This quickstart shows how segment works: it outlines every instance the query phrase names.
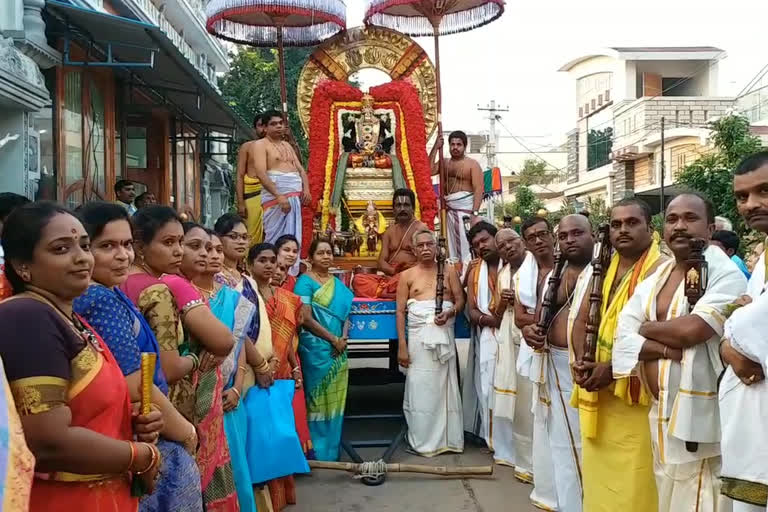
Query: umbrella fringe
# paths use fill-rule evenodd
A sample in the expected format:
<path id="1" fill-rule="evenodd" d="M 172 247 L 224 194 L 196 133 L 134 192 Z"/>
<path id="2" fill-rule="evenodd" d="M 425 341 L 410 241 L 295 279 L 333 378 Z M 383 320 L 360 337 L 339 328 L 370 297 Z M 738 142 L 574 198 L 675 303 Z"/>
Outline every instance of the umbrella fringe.
<path id="1" fill-rule="evenodd" d="M 276 46 L 278 30 L 273 19 L 281 17 L 286 19 L 282 30 L 284 46 L 307 46 L 316 44 L 334 35 L 346 27 L 346 8 L 343 0 L 212 0 L 206 5 L 207 30 L 220 38 L 234 42 L 256 46 Z"/>
<path id="2" fill-rule="evenodd" d="M 431 36 L 434 32 L 431 22 L 414 8 L 412 15 L 389 14 L 388 9 L 395 7 L 403 8 L 410 4 L 415 4 L 420 2 L 412 0 L 372 0 L 367 11 L 365 20 L 366 24 L 386 27 L 414 37 Z M 462 10 L 458 10 L 444 14 L 439 27 L 439 35 L 453 34 L 471 30 L 490 23 L 502 15 L 504 10 L 504 0 L 487 0 L 484 4 Z M 461 2 L 456 3 L 460 6 Z"/>

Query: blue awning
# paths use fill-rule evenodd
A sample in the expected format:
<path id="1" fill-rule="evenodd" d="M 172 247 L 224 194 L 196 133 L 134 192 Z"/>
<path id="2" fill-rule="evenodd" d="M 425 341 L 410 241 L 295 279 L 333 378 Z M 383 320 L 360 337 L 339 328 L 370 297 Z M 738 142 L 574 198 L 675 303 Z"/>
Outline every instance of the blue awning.
<path id="1" fill-rule="evenodd" d="M 251 138 L 251 127 L 224 100 L 220 94 L 182 53 L 168 36 L 158 26 L 77 6 L 57 0 L 47 0 L 46 5 L 48 10 L 59 18 L 68 28 L 68 34 L 96 45 L 107 55 L 106 61 L 94 65 L 107 65 L 124 69 L 139 78 L 148 87 L 155 90 L 183 112 L 189 121 L 218 132 L 229 133 L 237 132 L 239 137 Z"/>

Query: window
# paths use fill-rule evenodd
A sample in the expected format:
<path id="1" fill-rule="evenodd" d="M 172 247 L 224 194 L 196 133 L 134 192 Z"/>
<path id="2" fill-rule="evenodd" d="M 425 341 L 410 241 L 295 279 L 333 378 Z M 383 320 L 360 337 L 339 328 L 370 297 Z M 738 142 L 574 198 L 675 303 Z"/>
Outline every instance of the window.
<path id="1" fill-rule="evenodd" d="M 82 73 L 78 69 L 64 73 L 64 94 L 61 133 L 64 140 L 63 144 L 64 152 L 63 158 L 65 179 L 64 183 L 65 189 L 81 180 L 83 176 L 83 136 L 82 89 Z M 83 200 L 82 189 L 79 194 L 75 193 L 66 199 L 66 205 L 71 208 L 78 206 Z"/>
<path id="2" fill-rule="evenodd" d="M 587 119 L 587 170 L 591 170 L 605 165 L 611 161 L 611 154 L 614 135 L 613 120 L 612 112 L 608 109 L 604 109 Z"/>
<path id="3" fill-rule="evenodd" d="M 147 168 L 147 128 L 142 126 L 129 126 L 127 129 L 126 154 L 126 162 L 128 167 L 137 168 Z"/>

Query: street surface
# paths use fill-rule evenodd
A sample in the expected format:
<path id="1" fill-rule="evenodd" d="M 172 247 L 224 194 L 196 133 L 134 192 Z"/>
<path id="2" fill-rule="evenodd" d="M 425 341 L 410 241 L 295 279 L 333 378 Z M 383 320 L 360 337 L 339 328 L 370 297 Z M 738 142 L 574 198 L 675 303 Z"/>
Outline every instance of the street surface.
<path id="1" fill-rule="evenodd" d="M 287 508 L 291 512 L 529 512 L 535 511 L 528 498 L 533 486 L 520 483 L 514 478 L 512 469 L 504 466 L 494 466 L 494 476 L 467 479 L 438 477 L 433 475 L 409 473 L 390 473 L 384 484 L 377 487 L 366 486 L 345 471 L 317 470 L 311 475 L 297 477 L 297 505 Z M 403 384 L 350 386 L 347 414 L 382 413 L 398 413 L 402 411 Z M 464 454 L 447 454 L 429 459 L 408 453 L 404 442 L 395 453 L 390 462 L 440 466 L 475 466 L 492 464 L 492 459 L 485 448 L 467 442 Z M 358 420 L 345 423 L 345 439 L 389 439 L 395 436 L 401 426 L 397 420 Z M 351 359 L 354 372 L 353 381 L 376 380 L 377 371 L 366 368 L 386 368 L 386 360 Z M 385 448 L 367 448 L 358 450 L 363 460 L 377 460 Z M 466 360 L 468 340 L 456 340 L 462 369 Z M 351 461 L 344 453 L 341 461 Z"/>

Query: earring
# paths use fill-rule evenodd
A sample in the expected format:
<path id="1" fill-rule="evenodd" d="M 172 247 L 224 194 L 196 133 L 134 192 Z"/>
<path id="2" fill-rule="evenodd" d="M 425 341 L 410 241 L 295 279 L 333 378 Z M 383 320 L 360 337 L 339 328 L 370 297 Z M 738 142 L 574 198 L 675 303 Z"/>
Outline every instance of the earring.
<path id="1" fill-rule="evenodd" d="M 23 267 L 21 273 L 21 277 L 23 281 L 28 282 L 31 280 L 31 275 L 29 271 L 28 271 L 26 267 Z"/>

